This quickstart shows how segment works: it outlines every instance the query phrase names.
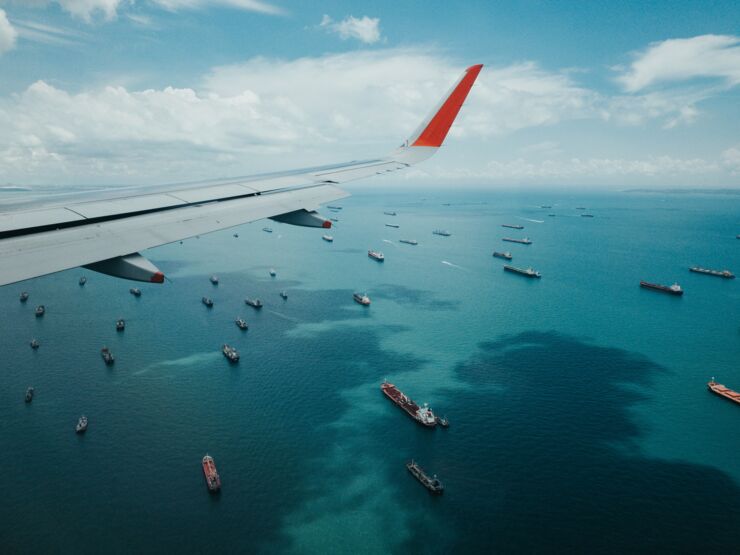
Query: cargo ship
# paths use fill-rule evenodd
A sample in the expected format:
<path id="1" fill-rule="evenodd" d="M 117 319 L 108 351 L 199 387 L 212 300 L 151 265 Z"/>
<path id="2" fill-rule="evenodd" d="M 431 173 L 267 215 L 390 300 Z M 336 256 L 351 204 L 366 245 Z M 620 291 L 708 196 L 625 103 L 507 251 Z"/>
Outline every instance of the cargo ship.
<path id="1" fill-rule="evenodd" d="M 207 486 L 210 492 L 218 492 L 221 487 L 220 477 L 217 471 L 214 460 L 210 455 L 206 454 L 202 460 L 202 467 Z"/>
<path id="2" fill-rule="evenodd" d="M 353 299 L 358 303 L 364 306 L 369 306 L 371 302 L 369 296 L 368 298 L 367 294 L 354 293 L 353 295 Z"/>
<path id="3" fill-rule="evenodd" d="M 406 466 L 410 473 L 431 492 L 435 494 L 442 494 L 444 490 L 443 484 L 440 481 L 435 475 L 429 477 L 425 472 L 415 461 L 412 460 L 406 464 Z"/>
<path id="4" fill-rule="evenodd" d="M 272 228 L 268 227 L 264 227 L 262 230 L 267 233 L 271 233 L 273 232 Z"/>
<path id="5" fill-rule="evenodd" d="M 584 214 L 586 213 L 582 214 L 581 213 L 581 217 L 586 218 L 594 218 L 594 215 L 592 214 Z"/>
<path id="6" fill-rule="evenodd" d="M 399 242 L 411 245 L 418 245 L 418 241 L 414 239 L 400 239 Z"/>
<path id="7" fill-rule="evenodd" d="M 88 420 L 86 416 L 82 415 L 79 419 L 77 424 L 75 428 L 76 433 L 81 434 L 79 433 L 83 433 L 87 430 L 88 424 Z"/>
<path id="8" fill-rule="evenodd" d="M 720 277 L 730 279 L 734 279 L 735 275 L 728 270 L 714 270 L 696 266 L 688 268 L 692 272 L 698 273 Z"/>
<path id="9" fill-rule="evenodd" d="M 509 265 L 504 265 L 503 270 L 523 275 L 527 277 L 536 278 L 540 278 L 541 274 L 537 271 L 530 267 L 525 269 L 520 268 Z"/>
<path id="10" fill-rule="evenodd" d="M 494 251 L 492 256 L 494 257 L 501 258 L 508 260 L 512 260 L 512 256 L 510 252 L 502 252 Z"/>
<path id="11" fill-rule="evenodd" d="M 110 351 L 108 347 L 103 347 L 101 350 L 101 356 L 103 359 L 106 365 L 112 365 L 115 361 L 115 359 L 113 355 Z"/>
<path id="12" fill-rule="evenodd" d="M 371 258 L 375 259 L 376 261 L 383 262 L 384 260 L 384 256 L 382 252 L 378 251 L 369 250 L 367 255 Z"/>
<path id="13" fill-rule="evenodd" d="M 138 288 L 131 288 L 130 291 L 131 294 L 137 297 L 141 296 L 141 290 Z"/>
<path id="14" fill-rule="evenodd" d="M 125 320 L 121 319 L 118 319 L 116 323 L 116 330 L 119 331 L 124 331 L 125 327 Z"/>
<path id="15" fill-rule="evenodd" d="M 384 225 L 387 227 L 395 228 L 399 228 L 401 226 L 397 224 L 393 224 L 387 223 Z"/>
<path id="16" fill-rule="evenodd" d="M 87 280 L 88 279 L 84 276 L 81 276 L 83 277 L 80 277 L 78 282 L 80 286 L 84 286 L 86 284 Z"/>
<path id="17" fill-rule="evenodd" d="M 524 229 L 524 226 L 515 224 L 501 224 L 501 227 L 509 228 L 513 229 L 517 229 L 519 230 Z"/>
<path id="18" fill-rule="evenodd" d="M 28 387 L 25 396 L 25 402 L 28 403 L 32 402 L 34 393 L 34 388 L 32 387 Z"/>
<path id="19" fill-rule="evenodd" d="M 528 245 L 532 244 L 532 241 L 528 238 L 526 237 L 522 239 L 519 239 L 506 237 L 501 240 L 503 241 L 516 243 Z"/>
<path id="20" fill-rule="evenodd" d="M 441 236 L 447 237 L 451 236 L 451 233 L 449 231 L 438 229 L 437 229 L 433 231 L 433 234 Z"/>
<path id="21" fill-rule="evenodd" d="M 239 328 L 243 330 L 247 330 L 248 329 L 248 325 L 246 321 L 245 320 L 241 318 L 236 318 L 235 323 Z"/>
<path id="22" fill-rule="evenodd" d="M 36 349 L 38 349 L 40 345 L 39 341 L 37 339 L 33 338 L 30 343 L 30 347 L 35 350 Z"/>
<path id="23" fill-rule="evenodd" d="M 640 285 L 641 287 L 659 291 L 668 293 L 674 295 L 683 295 L 683 291 L 679 284 L 675 283 L 673 285 L 669 286 L 658 284 L 656 284 L 644 281 L 640 281 Z"/>
<path id="24" fill-rule="evenodd" d="M 36 317 L 42 317 L 45 313 L 45 307 L 44 305 L 40 305 L 35 309 L 35 313 Z"/>
<path id="25" fill-rule="evenodd" d="M 333 236 L 329 235 L 323 235 L 322 238 L 324 241 L 329 242 L 333 242 L 334 239 Z"/>
<path id="26" fill-rule="evenodd" d="M 210 308 L 213 307 L 213 300 L 207 297 L 202 297 L 202 302 L 205 306 Z"/>
<path id="27" fill-rule="evenodd" d="M 210 280 L 213 285 L 217 285 L 219 284 L 219 280 L 218 276 L 214 275 L 213 274 L 210 278 Z"/>
<path id="28" fill-rule="evenodd" d="M 239 361 L 239 354 L 237 350 L 225 343 L 222 347 L 222 352 L 225 357 L 231 362 L 235 363 Z"/>
<path id="29" fill-rule="evenodd" d="M 387 215 L 391 216 L 395 216 L 398 214 L 394 211 L 385 211 L 384 214 Z"/>
<path id="30" fill-rule="evenodd" d="M 381 389 L 386 396 L 415 420 L 419 423 L 427 427 L 434 427 L 437 423 L 435 416 L 431 409 L 425 403 L 423 407 L 420 407 L 392 384 L 386 381 L 381 384 Z"/>
<path id="31" fill-rule="evenodd" d="M 740 393 L 732 390 L 721 384 L 717 383 L 713 376 L 711 380 L 707 385 L 709 390 L 716 394 L 736 403 L 740 404 Z"/>
<path id="32" fill-rule="evenodd" d="M 247 298 L 244 303 L 256 309 L 260 309 L 263 307 L 263 303 L 259 299 L 255 299 Z"/>
<path id="33" fill-rule="evenodd" d="M 29 296 L 29 294 L 28 293 L 24 291 L 23 293 L 22 291 L 19 297 L 21 303 L 26 302 Z"/>
<path id="34" fill-rule="evenodd" d="M 342 206 L 334 205 L 329 205 L 326 207 L 332 210 L 341 210 L 342 208 Z"/>

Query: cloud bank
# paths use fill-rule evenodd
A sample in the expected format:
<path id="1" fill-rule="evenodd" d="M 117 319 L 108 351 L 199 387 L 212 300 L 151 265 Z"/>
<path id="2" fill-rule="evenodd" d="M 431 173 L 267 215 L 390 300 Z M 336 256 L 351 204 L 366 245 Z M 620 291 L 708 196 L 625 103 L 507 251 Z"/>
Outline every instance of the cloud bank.
<path id="1" fill-rule="evenodd" d="M 334 21 L 331 17 L 325 14 L 320 22 L 319 27 L 324 29 L 328 32 L 338 35 L 342 40 L 355 39 L 365 44 L 374 44 L 381 40 L 380 23 L 380 19 L 366 16 L 359 18 L 353 16 L 349 16 L 343 20 L 338 22 Z"/>

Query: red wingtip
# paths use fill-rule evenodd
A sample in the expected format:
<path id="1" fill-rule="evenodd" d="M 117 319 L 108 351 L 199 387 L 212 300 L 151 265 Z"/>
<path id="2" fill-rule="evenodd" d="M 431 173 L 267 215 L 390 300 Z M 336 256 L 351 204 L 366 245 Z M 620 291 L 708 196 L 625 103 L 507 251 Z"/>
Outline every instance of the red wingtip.
<path id="1" fill-rule="evenodd" d="M 152 275 L 149 282 L 156 283 L 163 283 L 164 281 L 164 274 L 161 272 L 157 272 Z"/>
<path id="2" fill-rule="evenodd" d="M 325 220 L 322 225 L 323 228 L 328 229 L 332 227 L 332 222 L 328 220 Z"/>
<path id="3" fill-rule="evenodd" d="M 425 128 L 411 146 L 422 146 L 437 147 L 441 146 L 451 126 L 483 66 L 483 64 L 478 64 L 469 67 L 465 72 L 457 85 L 443 103 L 437 112 L 431 119 Z"/>

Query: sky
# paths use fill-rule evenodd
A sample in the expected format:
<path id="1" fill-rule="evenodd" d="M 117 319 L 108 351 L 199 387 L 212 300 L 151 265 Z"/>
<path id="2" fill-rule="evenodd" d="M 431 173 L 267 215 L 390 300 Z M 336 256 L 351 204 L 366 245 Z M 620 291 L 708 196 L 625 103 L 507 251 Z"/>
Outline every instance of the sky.
<path id="1" fill-rule="evenodd" d="M 740 3 L 733 1 L 548 2 L 540 0 L 460 2 L 439 1 L 137 0 L 0 0 L 0 186 L 141 185 L 249 174 L 383 156 L 407 138 L 466 67 L 482 62 L 485 66 L 443 148 L 430 161 L 385 179 L 420 187 L 476 186 L 489 188 L 575 186 L 597 189 L 648 187 L 740 188 Z"/>

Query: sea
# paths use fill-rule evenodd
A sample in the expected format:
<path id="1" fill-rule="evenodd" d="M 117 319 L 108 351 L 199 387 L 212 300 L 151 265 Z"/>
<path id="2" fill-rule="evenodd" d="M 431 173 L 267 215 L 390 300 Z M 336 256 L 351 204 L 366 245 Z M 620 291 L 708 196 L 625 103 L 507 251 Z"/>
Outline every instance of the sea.
<path id="1" fill-rule="evenodd" d="M 144 253 L 168 276 L 165 284 L 140 284 L 141 297 L 128 293 L 135 284 L 78 268 L 0 288 L 0 447 L 5 468 L 0 474 L 0 553 L 738 553 L 740 522 L 740 406 L 707 391 L 710 378 L 740 391 L 740 281 L 689 273 L 692 264 L 740 272 L 740 195 L 516 190 L 431 190 L 386 188 L 359 190 L 322 214 L 335 218 L 332 244 L 321 239 L 325 230 L 295 227 L 266 220 L 156 248 Z M 424 429 L 386 399 L 379 388 L 384 379 L 449 420 L 449 428 Z M 404 467 L 412 459 L 444 483 L 444 495 L 432 496 Z M 223 482 L 220 494 L 208 493 L 200 465 L 204 454 L 213 456 Z M 512 252 L 512 265 L 539 270 L 541 280 L 506 272 L 493 250 Z M 683 286 L 682 298 L 640 288 L 640 280 Z M 231 365 L 220 352 L 225 342 L 240 350 L 240 363 Z M 112 349 L 116 364 L 107 367 L 99 354 L 103 345 Z M 367 293 L 373 302 L 368 308 L 353 302 L 353 292 Z M 74 434 L 81 414 L 90 418 L 86 434 Z M 501 242 L 506 237 L 530 237 L 532 245 Z M 368 248 L 385 252 L 383 264 L 368 258 Z M 261 311 L 244 304 L 247 297 L 263 300 Z M 36 388 L 32 404 L 23 401 L 28 386 Z M 248 332 L 235 326 L 237 316 L 248 320 Z M 43 318 L 33 316 L 38 304 L 47 306 Z M 118 317 L 126 320 L 125 332 L 114 329 Z M 203 295 L 214 299 L 210 310 L 201 301 Z"/>

